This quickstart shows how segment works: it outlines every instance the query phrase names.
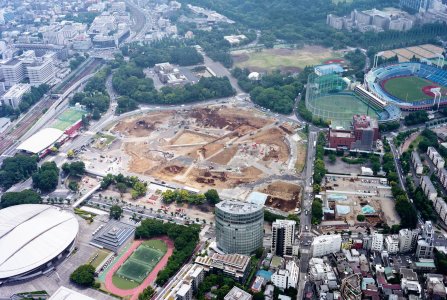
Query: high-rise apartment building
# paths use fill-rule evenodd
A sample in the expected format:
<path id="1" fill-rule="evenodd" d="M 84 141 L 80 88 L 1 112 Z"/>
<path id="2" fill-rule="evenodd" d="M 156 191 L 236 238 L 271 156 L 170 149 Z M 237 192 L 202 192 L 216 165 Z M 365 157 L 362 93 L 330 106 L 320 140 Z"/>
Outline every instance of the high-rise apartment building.
<path id="1" fill-rule="evenodd" d="M 296 222 L 292 220 L 276 220 L 272 225 L 272 239 L 271 252 L 275 255 L 279 256 L 288 255 L 292 255 L 292 248 L 294 243 L 295 231 Z"/>

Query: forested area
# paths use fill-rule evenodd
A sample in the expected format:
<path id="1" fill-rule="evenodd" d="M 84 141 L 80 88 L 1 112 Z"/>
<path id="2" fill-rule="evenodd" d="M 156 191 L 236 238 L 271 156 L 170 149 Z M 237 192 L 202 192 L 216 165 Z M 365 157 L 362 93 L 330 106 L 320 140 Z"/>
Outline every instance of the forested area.
<path id="1" fill-rule="evenodd" d="M 70 100 L 70 104 L 74 105 L 78 103 L 85 106 L 92 114 L 92 119 L 99 119 L 101 114 L 105 112 L 109 108 L 110 104 L 110 98 L 106 90 L 106 85 L 105 87 L 106 80 L 111 71 L 110 67 L 105 67 L 96 73 L 87 83 L 85 87 L 83 92 L 79 92 L 75 94 Z"/>
<path id="2" fill-rule="evenodd" d="M 129 46 L 127 45 L 120 48 L 124 56 L 129 56 L 130 60 L 138 66 L 143 68 L 152 67 L 156 64 L 167 62 L 182 66 L 188 66 L 203 63 L 203 56 L 197 52 L 195 48 L 187 45 L 183 42 L 179 40 L 169 39 L 164 39 L 164 40 L 143 44 L 136 43 Z"/>
<path id="3" fill-rule="evenodd" d="M 235 0 L 187 0 L 188 3 L 213 9 L 244 26 L 262 31 L 260 41 L 270 48 L 278 40 L 299 45 L 308 44 L 318 44 L 329 47 L 342 48 L 349 46 L 360 46 L 366 48 L 373 46 L 379 49 L 404 46 L 417 43 L 434 42 L 437 36 L 447 37 L 447 24 L 429 24 L 414 28 L 405 32 L 389 31 L 376 33 L 372 32 L 363 33 L 358 31 L 338 31 L 326 25 L 326 17 L 329 13 L 341 16 L 349 14 L 353 9 L 362 10 L 374 8 L 380 9 L 386 7 L 398 5 L 395 0 L 380 0 L 372 1 L 368 0 L 342 1 L 337 4 L 330 0 L 272 1 L 262 0 L 258 1 L 254 0 L 241 1 Z M 186 3 L 186 0 L 179 1 Z"/>
<path id="4" fill-rule="evenodd" d="M 404 121 L 405 125 L 409 126 L 423 123 L 427 122 L 429 120 L 427 111 L 420 111 L 412 112 L 405 116 Z"/>
<path id="5" fill-rule="evenodd" d="M 33 183 L 33 187 L 43 192 L 50 192 L 55 190 L 58 184 L 59 176 L 59 169 L 54 161 L 52 162 L 47 162 L 43 163 L 41 167 L 38 168 L 37 172 L 34 173 L 32 177 Z"/>
<path id="6" fill-rule="evenodd" d="M 167 264 L 164 269 L 159 272 L 157 276 L 156 282 L 158 285 L 162 285 L 167 282 L 167 280 L 179 270 L 185 262 L 192 255 L 199 240 L 199 235 L 200 227 L 196 225 L 185 226 L 172 223 L 163 223 L 163 221 L 152 219 L 146 219 L 142 221 L 140 226 L 136 228 L 135 235 L 136 238 L 140 238 L 147 239 L 167 235 L 174 243 L 175 249 Z"/>
<path id="7" fill-rule="evenodd" d="M 0 185 L 3 189 L 7 190 L 13 185 L 30 177 L 37 169 L 37 157 L 19 154 L 13 157 L 9 157 L 4 160 L 0 168 Z"/>
<path id="8" fill-rule="evenodd" d="M 49 91 L 50 86 L 46 84 L 42 84 L 37 87 L 32 86 L 30 92 L 24 94 L 19 104 L 19 108 L 16 110 L 12 108 L 12 107 L 8 105 L 4 105 L 0 106 L 0 117 L 10 117 L 11 119 L 15 119 L 22 113 L 26 112 L 35 104 L 42 99 L 43 95 Z"/>
<path id="9" fill-rule="evenodd" d="M 230 82 L 227 77 L 203 77 L 195 84 L 186 84 L 182 86 L 175 87 L 165 86 L 158 92 L 154 87 L 152 79 L 146 78 L 142 68 L 131 62 L 129 63 L 122 62 L 118 68 L 114 72 L 112 83 L 114 88 L 121 96 L 118 100 L 118 104 L 117 113 L 121 113 L 133 110 L 137 108 L 139 103 L 152 104 L 179 104 L 218 98 L 228 97 L 235 94 Z"/>
<path id="10" fill-rule="evenodd" d="M 128 192 L 130 188 L 131 195 L 133 199 L 137 199 L 137 198 L 145 195 L 147 191 L 147 183 L 142 181 L 136 176 L 125 176 L 120 173 L 116 175 L 111 174 L 107 174 L 102 180 L 100 184 L 101 189 L 107 189 L 109 186 L 114 185 L 118 191 L 122 194 Z"/>

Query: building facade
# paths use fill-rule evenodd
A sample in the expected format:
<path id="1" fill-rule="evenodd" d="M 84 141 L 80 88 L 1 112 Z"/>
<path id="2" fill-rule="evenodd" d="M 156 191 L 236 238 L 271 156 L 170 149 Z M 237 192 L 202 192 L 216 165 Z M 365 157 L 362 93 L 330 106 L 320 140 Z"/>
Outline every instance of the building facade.
<path id="1" fill-rule="evenodd" d="M 31 87 L 29 84 L 19 83 L 14 85 L 2 96 L 1 101 L 1 105 L 4 105 L 9 106 L 15 109 L 18 109 L 21 101 L 24 94 L 28 93 L 31 89 Z"/>
<path id="2" fill-rule="evenodd" d="M 415 248 L 418 238 L 418 230 L 401 229 L 399 232 L 399 251 L 402 253 L 410 252 L 411 251 Z"/>
<path id="3" fill-rule="evenodd" d="M 337 234 L 338 235 L 326 235 L 315 237 L 312 243 L 311 249 L 313 258 L 314 257 L 320 257 L 331 253 L 335 253 L 340 251 L 341 247 L 341 235 Z"/>
<path id="4" fill-rule="evenodd" d="M 272 225 L 272 239 L 271 252 L 275 255 L 279 256 L 288 255 L 292 255 L 292 252 L 295 239 L 295 230 L 296 222 L 292 220 L 276 220 Z"/>
<path id="5" fill-rule="evenodd" d="M 292 288 L 296 288 L 299 276 L 299 269 L 295 262 L 293 261 L 288 261 L 286 265 L 285 269 L 280 269 L 278 270 L 272 275 L 271 280 L 274 286 L 275 286 L 282 289 L 286 289 L 292 287 Z"/>
<path id="6" fill-rule="evenodd" d="M 375 232 L 372 235 L 372 239 L 371 250 L 374 251 L 382 251 L 383 247 L 384 239 L 383 234 L 382 234 Z"/>

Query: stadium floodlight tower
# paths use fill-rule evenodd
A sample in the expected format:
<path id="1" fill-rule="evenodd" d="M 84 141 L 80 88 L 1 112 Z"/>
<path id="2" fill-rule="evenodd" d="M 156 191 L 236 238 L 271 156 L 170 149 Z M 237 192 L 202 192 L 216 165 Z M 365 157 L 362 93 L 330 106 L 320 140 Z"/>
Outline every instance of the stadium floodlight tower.
<path id="1" fill-rule="evenodd" d="M 440 87 L 436 87 L 429 90 L 435 95 L 433 106 L 434 108 L 437 105 L 436 111 L 437 110 L 438 112 L 440 105 L 442 93 L 441 95 L 441 89 Z"/>
<path id="2" fill-rule="evenodd" d="M 377 68 L 378 64 L 379 57 L 381 57 L 383 52 L 379 52 L 375 54 L 374 59 L 373 68 Z"/>

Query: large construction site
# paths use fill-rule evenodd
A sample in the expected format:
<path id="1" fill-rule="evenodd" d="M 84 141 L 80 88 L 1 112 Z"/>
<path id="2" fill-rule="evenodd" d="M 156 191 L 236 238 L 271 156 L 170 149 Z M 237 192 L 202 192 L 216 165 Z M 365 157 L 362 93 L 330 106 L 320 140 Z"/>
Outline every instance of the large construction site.
<path id="1" fill-rule="evenodd" d="M 83 155 L 83 159 L 89 161 L 98 169 L 102 160 L 107 168 L 103 172 L 121 173 L 138 176 L 143 179 L 185 188 L 203 191 L 212 188 L 229 193 L 234 189 L 244 189 L 239 198 L 244 198 L 251 191 L 256 190 L 261 191 L 271 196 L 270 206 L 290 210 L 294 209 L 298 202 L 299 187 L 296 166 L 304 164 L 305 154 L 302 150 L 306 145 L 298 133 L 299 126 L 292 122 L 282 122 L 257 110 L 229 104 L 225 105 L 217 104 L 186 110 L 168 110 L 146 113 L 120 120 L 106 132 L 116 138 L 108 148 L 107 155 L 101 158 L 94 155 L 105 152 L 93 150 Z M 276 180 L 280 180 L 288 188 L 278 190 Z M 291 203 L 278 204 L 283 197 L 285 202 L 292 199 Z"/>

